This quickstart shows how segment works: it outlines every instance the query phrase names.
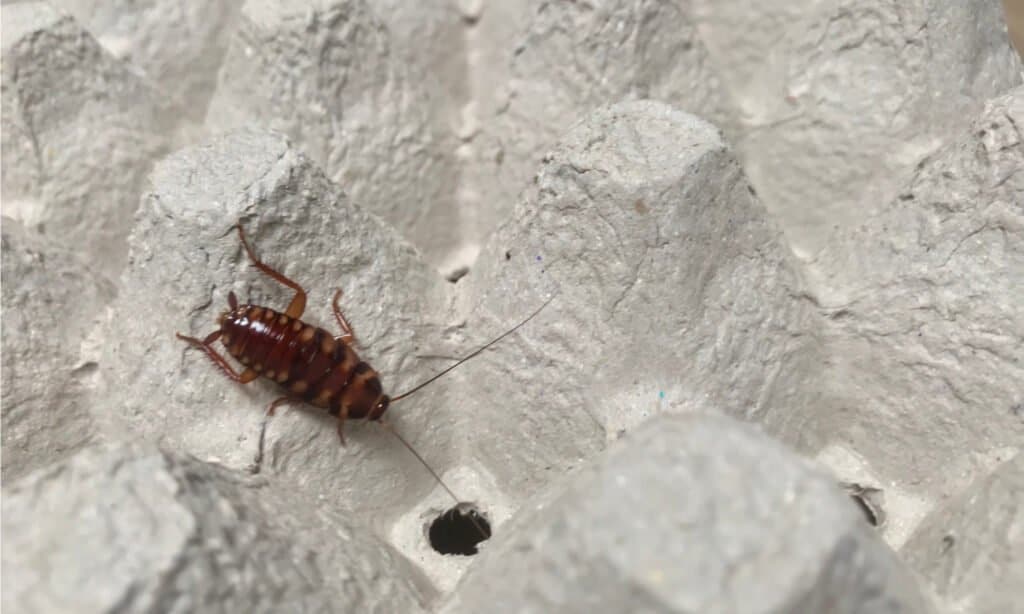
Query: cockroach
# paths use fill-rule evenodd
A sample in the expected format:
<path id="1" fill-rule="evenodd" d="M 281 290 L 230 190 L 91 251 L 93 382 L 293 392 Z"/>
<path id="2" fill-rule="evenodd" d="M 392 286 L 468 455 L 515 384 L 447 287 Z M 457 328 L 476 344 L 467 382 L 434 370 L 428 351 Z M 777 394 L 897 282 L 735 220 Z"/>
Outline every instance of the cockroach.
<path id="1" fill-rule="evenodd" d="M 356 343 L 354 331 L 338 305 L 343 293 L 339 288 L 333 297 L 332 310 L 342 334 L 335 336 L 321 328 L 310 325 L 301 320 L 306 305 L 307 293 L 299 284 L 262 262 L 250 247 L 241 225 L 236 225 L 238 235 L 245 252 L 255 268 L 279 283 L 296 292 L 284 312 L 253 304 L 240 304 L 233 291 L 227 294 L 229 308 L 218 316 L 218 329 L 201 339 L 176 333 L 178 338 L 199 349 L 230 379 L 243 385 L 261 377 L 274 381 L 286 391 L 285 395 L 273 401 L 267 409 L 267 415 L 272 416 L 276 407 L 287 402 L 305 402 L 324 409 L 338 420 L 337 433 L 344 446 L 344 425 L 347 420 L 358 419 L 380 422 L 390 405 L 416 392 L 502 340 L 533 319 L 554 297 L 549 298 L 543 305 L 515 326 L 421 383 L 394 398 L 385 394 L 378 373 L 357 355 L 352 346 Z M 417 452 L 392 428 L 388 428 L 423 465 L 458 504 L 459 499 Z M 246 368 L 240 373 L 212 346 L 219 338 L 229 353 Z M 485 540 L 490 534 L 477 525 Z"/>

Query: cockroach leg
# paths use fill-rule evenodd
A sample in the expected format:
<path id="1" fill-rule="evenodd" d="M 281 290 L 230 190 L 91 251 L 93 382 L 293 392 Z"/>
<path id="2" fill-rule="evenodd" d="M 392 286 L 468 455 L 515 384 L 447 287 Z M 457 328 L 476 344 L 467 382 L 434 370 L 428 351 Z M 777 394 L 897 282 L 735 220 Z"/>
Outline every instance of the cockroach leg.
<path id="1" fill-rule="evenodd" d="M 304 311 L 306 303 L 306 291 L 297 283 L 264 263 L 257 258 L 246 239 L 241 225 L 236 225 L 241 242 L 248 256 L 256 268 L 276 281 L 292 289 L 296 292 L 284 314 L 294 319 L 300 319 Z"/>
<path id="2" fill-rule="evenodd" d="M 258 450 L 253 463 L 249 469 L 251 473 L 256 474 L 260 473 L 264 455 L 265 437 L 267 425 L 270 419 L 270 415 L 266 414 L 262 422 L 258 442 Z"/>
<path id="3" fill-rule="evenodd" d="M 205 346 L 209 346 L 213 344 L 222 334 L 222 330 L 218 329 L 219 330 L 214 331 L 208 335 L 201 341 L 201 345 Z M 183 337 L 180 334 L 179 337 Z"/>
<path id="4" fill-rule="evenodd" d="M 344 433 L 344 425 L 347 418 L 348 411 L 347 407 L 342 407 L 340 412 L 338 416 L 338 422 L 337 431 L 339 438 L 341 447 L 347 447 L 345 438 Z"/>
<path id="5" fill-rule="evenodd" d="M 292 397 L 288 396 L 284 396 L 278 398 L 271 402 L 265 414 L 269 417 L 273 417 L 278 406 L 294 401 Z"/>
<path id="6" fill-rule="evenodd" d="M 267 409 L 263 420 L 261 424 L 261 428 L 258 440 L 258 449 L 253 464 L 249 468 L 251 473 L 257 474 L 261 471 L 264 454 L 266 429 L 270 419 L 274 416 L 277 407 L 284 404 L 297 401 L 294 397 L 288 396 L 284 396 L 278 398 L 271 402 Z"/>
<path id="7" fill-rule="evenodd" d="M 340 310 L 339 302 L 342 295 L 342 290 L 338 289 L 335 294 L 332 303 L 332 309 L 342 333 L 343 334 L 335 338 L 348 345 L 352 345 L 356 343 L 354 332 L 350 324 Z"/>
<path id="8" fill-rule="evenodd" d="M 242 384 L 246 384 L 257 378 L 258 374 L 252 369 L 248 368 L 240 374 L 227 362 L 225 358 L 218 353 L 211 347 L 212 343 L 220 337 L 221 331 L 219 330 L 212 333 L 202 340 L 176 333 L 178 338 L 203 351 L 207 356 L 229 379 Z"/>

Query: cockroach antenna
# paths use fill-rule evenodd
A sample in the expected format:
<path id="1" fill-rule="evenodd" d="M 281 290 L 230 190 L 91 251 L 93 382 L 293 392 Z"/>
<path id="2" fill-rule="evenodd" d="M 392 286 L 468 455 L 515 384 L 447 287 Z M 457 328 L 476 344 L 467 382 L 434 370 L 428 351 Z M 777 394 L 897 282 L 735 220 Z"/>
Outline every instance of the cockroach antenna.
<path id="1" fill-rule="evenodd" d="M 394 435 L 403 446 L 414 456 L 442 487 L 458 506 L 463 502 L 460 499 L 446 483 L 442 479 L 439 475 L 425 460 L 394 428 L 388 421 L 382 421 L 382 426 Z M 482 541 L 490 538 L 491 533 L 485 529 L 477 522 L 476 513 L 472 511 L 466 515 L 479 533 Z"/>
<path id="2" fill-rule="evenodd" d="M 554 294 L 532 313 L 516 325 L 441 371 L 407 391 L 391 399 L 391 403 L 407 397 L 420 390 L 490 348 L 518 330 L 534 318 L 555 299 Z M 395 436 L 410 453 L 420 462 L 449 495 L 458 506 L 462 501 L 425 460 L 394 428 L 389 422 L 381 420 L 382 425 Z M 485 541 L 490 537 L 490 532 L 485 530 L 476 520 L 474 513 L 470 512 L 467 516 Z"/>
<path id="3" fill-rule="evenodd" d="M 530 321 L 535 317 L 554 300 L 555 296 L 553 295 L 531 314 L 516 325 L 499 336 L 493 339 L 464 357 L 458 360 L 453 364 L 407 391 L 403 393 L 391 398 L 391 403 L 395 403 L 403 398 L 407 397 L 425 387 L 496 344 L 515 332 Z"/>

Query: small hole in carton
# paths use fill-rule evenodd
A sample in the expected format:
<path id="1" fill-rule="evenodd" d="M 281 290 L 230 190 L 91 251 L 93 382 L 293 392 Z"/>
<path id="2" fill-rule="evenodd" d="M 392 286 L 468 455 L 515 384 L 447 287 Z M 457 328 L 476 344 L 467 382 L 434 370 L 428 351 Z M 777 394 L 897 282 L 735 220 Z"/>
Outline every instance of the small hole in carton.
<path id="1" fill-rule="evenodd" d="M 428 536 L 433 549 L 442 554 L 471 556 L 478 553 L 477 545 L 491 537 L 491 528 L 488 520 L 473 507 L 461 504 L 444 511 L 432 521 L 428 529 Z"/>

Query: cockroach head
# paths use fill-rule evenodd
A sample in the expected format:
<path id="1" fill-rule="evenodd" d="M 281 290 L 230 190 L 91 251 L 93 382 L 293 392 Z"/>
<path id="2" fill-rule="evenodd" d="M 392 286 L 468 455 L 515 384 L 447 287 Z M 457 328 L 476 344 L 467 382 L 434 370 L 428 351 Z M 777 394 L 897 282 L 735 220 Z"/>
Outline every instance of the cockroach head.
<path id="1" fill-rule="evenodd" d="M 390 403 L 390 397 L 387 395 L 381 395 L 378 400 L 377 403 L 368 415 L 368 419 L 373 421 L 380 420 L 381 418 L 388 408 Z"/>

